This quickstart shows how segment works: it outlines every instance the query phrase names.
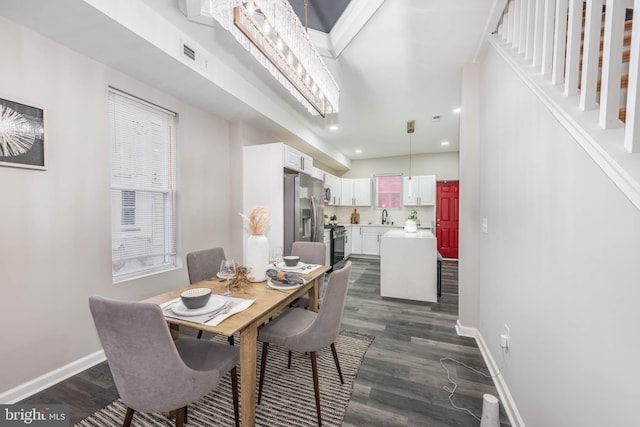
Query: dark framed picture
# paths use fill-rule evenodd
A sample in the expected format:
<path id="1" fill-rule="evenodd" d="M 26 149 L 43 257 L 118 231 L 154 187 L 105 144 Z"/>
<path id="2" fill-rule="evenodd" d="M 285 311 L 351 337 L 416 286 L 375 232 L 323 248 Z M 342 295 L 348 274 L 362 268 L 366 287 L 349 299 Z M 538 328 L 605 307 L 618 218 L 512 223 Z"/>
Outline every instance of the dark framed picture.
<path id="1" fill-rule="evenodd" d="M 44 170 L 46 170 L 43 110 L 38 108 L 0 98 L 0 165 Z"/>

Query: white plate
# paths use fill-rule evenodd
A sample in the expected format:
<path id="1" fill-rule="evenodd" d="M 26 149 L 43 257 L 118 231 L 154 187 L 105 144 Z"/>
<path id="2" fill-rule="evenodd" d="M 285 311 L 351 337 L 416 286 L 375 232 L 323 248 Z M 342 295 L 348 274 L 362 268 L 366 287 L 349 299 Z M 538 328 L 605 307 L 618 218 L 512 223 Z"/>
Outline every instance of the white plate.
<path id="1" fill-rule="evenodd" d="M 283 262 L 276 264 L 276 266 L 277 268 L 284 271 L 292 271 L 297 270 L 302 268 L 307 264 L 305 264 L 302 262 L 298 262 L 298 264 L 297 265 L 292 267 L 286 266 L 287 265 Z"/>
<path id="2" fill-rule="evenodd" d="M 177 303 L 172 307 L 172 311 L 176 314 L 183 316 L 197 316 L 211 313 L 223 307 L 226 301 L 223 297 L 212 295 L 206 305 L 200 308 L 194 309 L 190 309 L 185 306 L 181 301 L 177 301 Z"/>
<path id="3" fill-rule="evenodd" d="M 307 282 L 303 280 L 303 284 L 293 284 L 295 285 L 288 284 L 284 284 L 281 282 L 276 281 L 272 281 L 270 278 L 268 281 L 268 285 L 269 287 L 274 289 L 289 290 L 298 288 L 304 285 Z"/>

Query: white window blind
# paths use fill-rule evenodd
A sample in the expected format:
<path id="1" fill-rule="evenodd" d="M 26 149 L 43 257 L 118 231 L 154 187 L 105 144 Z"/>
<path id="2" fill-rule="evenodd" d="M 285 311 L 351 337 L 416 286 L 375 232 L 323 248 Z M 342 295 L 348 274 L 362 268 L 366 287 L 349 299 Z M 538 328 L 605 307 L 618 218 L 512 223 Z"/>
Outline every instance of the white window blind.
<path id="1" fill-rule="evenodd" d="M 112 275 L 115 282 L 175 267 L 176 254 L 175 187 L 175 114 L 114 90 L 109 90 L 109 111 L 111 154 L 112 257 Z"/>
<path id="2" fill-rule="evenodd" d="M 401 208 L 402 184 L 402 174 L 390 174 L 388 175 L 375 175 L 374 179 L 375 181 L 376 203 L 376 208 L 384 209 L 385 208 Z"/>

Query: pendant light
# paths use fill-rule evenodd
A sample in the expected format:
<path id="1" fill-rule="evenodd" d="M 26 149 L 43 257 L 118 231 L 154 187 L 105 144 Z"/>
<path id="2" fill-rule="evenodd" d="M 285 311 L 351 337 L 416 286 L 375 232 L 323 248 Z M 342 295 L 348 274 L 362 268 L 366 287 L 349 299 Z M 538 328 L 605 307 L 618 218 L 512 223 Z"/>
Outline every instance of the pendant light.
<path id="1" fill-rule="evenodd" d="M 415 130 L 415 120 L 408 120 L 407 123 L 407 132 L 409 135 L 409 174 L 408 183 L 409 187 L 408 192 L 408 197 L 412 198 L 412 168 L 411 170 L 412 164 L 412 135 Z"/>

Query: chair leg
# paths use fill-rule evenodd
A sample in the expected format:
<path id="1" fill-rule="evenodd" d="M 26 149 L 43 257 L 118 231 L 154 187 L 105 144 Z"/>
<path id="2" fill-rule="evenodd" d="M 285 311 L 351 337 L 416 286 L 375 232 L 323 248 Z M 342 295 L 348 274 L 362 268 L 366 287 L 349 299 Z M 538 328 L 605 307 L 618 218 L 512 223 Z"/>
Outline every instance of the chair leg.
<path id="1" fill-rule="evenodd" d="M 341 383 L 342 384 L 344 384 L 343 378 L 338 358 L 336 350 L 335 345 L 334 343 L 331 343 L 331 348 L 333 356 L 334 361 L 338 372 Z"/>
<path id="2" fill-rule="evenodd" d="M 203 334 L 203 330 L 199 330 L 198 334 L 197 335 L 197 339 L 201 339 Z"/>
<path id="3" fill-rule="evenodd" d="M 238 427 L 240 426 L 239 413 L 239 400 L 238 389 L 237 368 L 235 367 L 231 369 L 231 374 L 232 390 L 234 410 L 235 426 Z"/>
<path id="4" fill-rule="evenodd" d="M 291 367 L 292 352 L 290 349 L 288 352 L 288 369 L 292 368 Z"/>
<path id="5" fill-rule="evenodd" d="M 175 426 L 178 427 L 184 427 L 186 414 L 185 411 L 186 411 L 186 407 L 187 406 L 177 409 L 176 414 L 176 419 Z"/>
<path id="6" fill-rule="evenodd" d="M 318 422 L 318 426 L 321 426 L 322 423 L 321 418 L 320 399 L 319 388 L 319 382 L 317 366 L 317 354 L 315 351 L 311 352 L 310 351 L 311 359 L 314 386 L 314 390 L 316 405 L 316 409 Z"/>
<path id="7" fill-rule="evenodd" d="M 188 422 L 188 406 L 185 405 L 184 409 L 184 413 L 183 420 L 184 424 L 187 424 Z"/>
<path id="8" fill-rule="evenodd" d="M 234 336 L 232 335 L 228 337 L 228 341 L 231 346 L 234 346 Z"/>
<path id="9" fill-rule="evenodd" d="M 263 342 L 260 373 L 259 380 L 258 401 L 258 405 L 260 405 L 262 392 L 264 376 L 266 369 L 266 360 L 268 351 L 268 347 L 269 343 L 267 342 Z"/>
<path id="10" fill-rule="evenodd" d="M 134 410 L 131 408 L 127 407 L 127 410 L 123 424 L 123 427 L 130 427 L 135 410 Z"/>

